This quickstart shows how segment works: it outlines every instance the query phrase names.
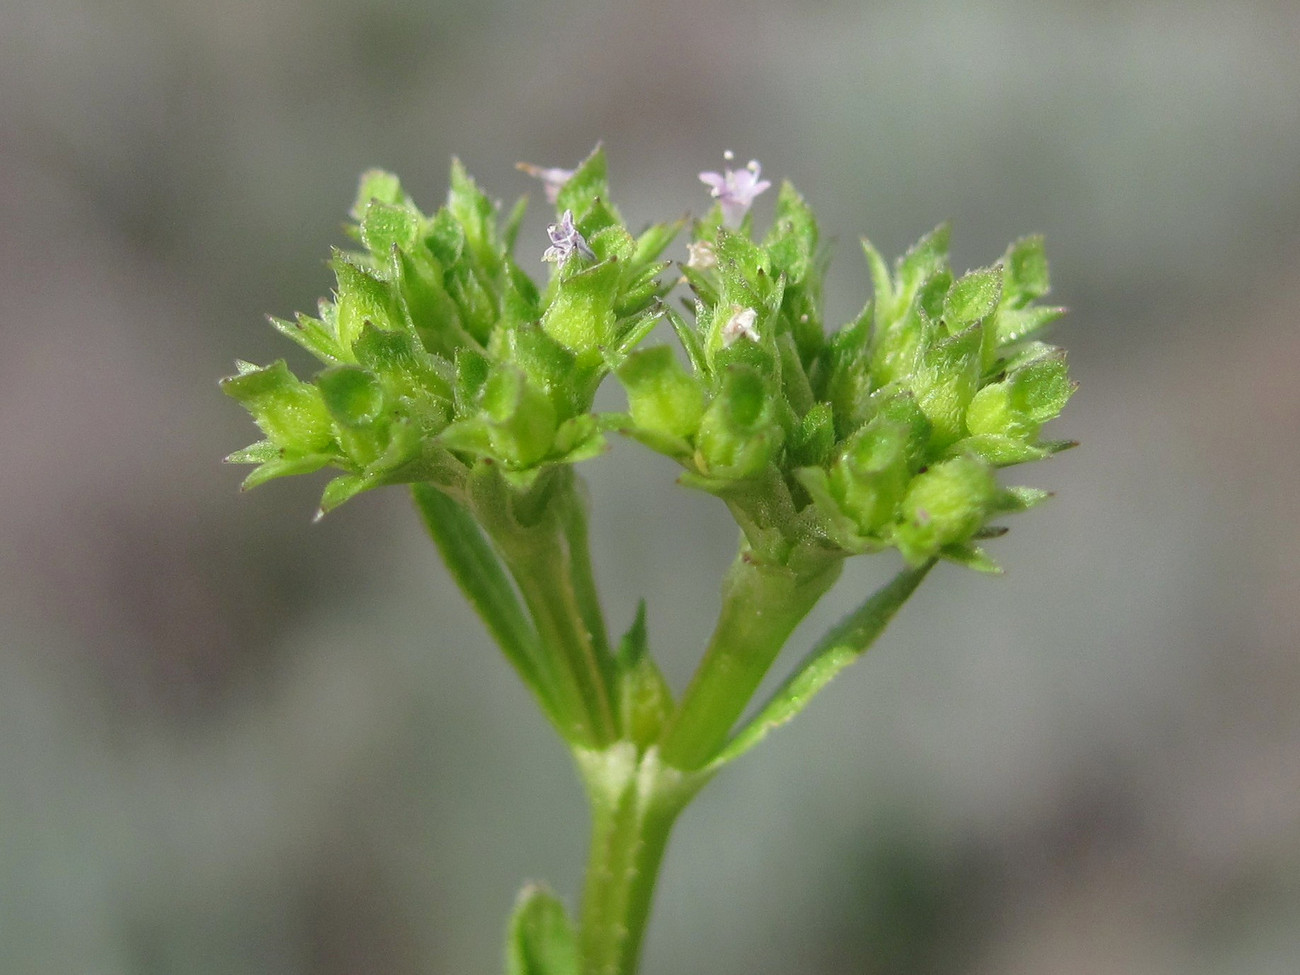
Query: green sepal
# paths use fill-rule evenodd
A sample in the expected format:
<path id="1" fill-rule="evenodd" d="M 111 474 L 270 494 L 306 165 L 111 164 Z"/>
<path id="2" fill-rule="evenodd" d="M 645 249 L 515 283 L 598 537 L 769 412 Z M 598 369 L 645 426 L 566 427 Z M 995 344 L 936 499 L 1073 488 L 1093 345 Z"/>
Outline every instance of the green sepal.
<path id="1" fill-rule="evenodd" d="M 1045 459 L 1054 452 L 1049 444 L 1033 444 L 1017 438 L 994 434 L 980 434 L 966 437 L 954 443 L 943 452 L 942 457 L 949 458 L 968 454 L 978 456 L 995 467 L 1006 467 L 1028 462 Z"/>
<path id="2" fill-rule="evenodd" d="M 542 318 L 542 328 L 561 345 L 575 353 L 584 365 L 600 361 L 600 349 L 612 340 L 615 321 L 614 305 L 617 299 L 621 267 L 616 260 L 608 260 L 570 273 L 561 272 L 554 298 Z M 571 259 L 566 264 L 577 267 L 578 261 Z"/>
<path id="3" fill-rule="evenodd" d="M 405 319 L 427 350 L 451 359 L 459 347 L 466 346 L 481 347 L 480 342 L 463 327 L 458 306 L 446 289 L 442 273 L 426 250 L 423 254 L 399 251 L 393 256 L 394 276 Z"/>
<path id="4" fill-rule="evenodd" d="M 876 535 L 892 519 L 907 489 L 911 475 L 909 460 L 913 447 L 911 440 L 912 431 L 909 425 L 878 417 L 851 438 L 830 470 L 830 488 L 842 511 L 852 518 L 862 536 Z"/>
<path id="5" fill-rule="evenodd" d="M 1000 565 L 994 560 L 980 547 L 967 543 L 955 543 L 943 547 L 939 551 L 939 556 L 945 560 L 966 568 L 992 575 L 1001 575 L 1003 571 Z"/>
<path id="6" fill-rule="evenodd" d="M 499 313 L 494 294 L 475 269 L 467 264 L 461 263 L 451 270 L 446 277 L 447 292 L 456 304 L 462 325 L 473 337 L 476 344 L 484 347 L 488 344 Z"/>
<path id="7" fill-rule="evenodd" d="M 784 286 L 779 275 L 771 273 L 771 260 L 767 252 L 752 241 L 747 235 L 723 229 L 719 231 L 715 247 L 718 274 L 721 285 L 720 304 L 773 309 L 779 307 L 780 301 L 778 290 Z"/>
<path id="8" fill-rule="evenodd" d="M 788 285 L 800 285 L 809 279 L 817 268 L 818 227 L 815 218 L 803 198 L 789 181 L 783 181 L 779 192 L 773 223 L 762 244 L 769 256 L 773 272 L 786 275 Z"/>
<path id="9" fill-rule="evenodd" d="M 501 325 L 505 327 L 517 327 L 534 322 L 541 316 L 540 296 L 536 284 L 526 272 L 511 260 L 507 260 L 504 275 L 501 282 Z"/>
<path id="10" fill-rule="evenodd" d="M 443 406 L 443 414 L 449 408 L 453 395 L 453 368 L 447 360 L 431 354 L 407 332 L 388 332 L 367 324 L 353 348 L 358 364 L 378 376 L 385 386 L 399 395 L 414 401 L 438 400 Z"/>
<path id="11" fill-rule="evenodd" d="M 357 495 L 378 485 L 373 479 L 358 474 L 343 474 L 328 482 L 323 492 L 317 512 L 313 520 L 318 521 L 331 511 Z"/>
<path id="12" fill-rule="evenodd" d="M 277 331 L 289 338 L 326 364 L 339 364 L 348 361 L 348 355 L 344 353 L 332 331 L 321 321 L 299 312 L 293 322 L 271 316 L 267 318 Z"/>
<path id="13" fill-rule="evenodd" d="M 410 206 L 410 201 L 402 188 L 399 177 L 389 172 L 379 169 L 369 169 L 359 177 L 357 192 L 349 214 L 359 223 L 363 221 L 367 205 L 373 200 L 392 206 Z"/>
<path id="14" fill-rule="evenodd" d="M 984 387 L 974 395 L 966 412 L 966 426 L 973 435 L 992 434 L 1032 442 L 1043 424 L 1057 417 L 1074 391 L 1075 385 L 1069 378 L 1064 353 L 1052 352 L 1030 360 L 1012 369 L 1004 380 Z"/>
<path id="15" fill-rule="evenodd" d="M 946 273 L 951 227 L 945 222 L 920 239 L 896 262 L 894 274 L 890 275 L 880 254 L 864 238 L 863 243 L 872 273 L 878 327 L 884 323 L 898 319 L 913 302 L 926 284 L 936 277 Z"/>
<path id="16" fill-rule="evenodd" d="M 538 885 L 528 885 L 519 895 L 507 931 L 505 970 L 506 975 L 581 975 L 581 963 L 576 935 L 563 905 L 553 893 Z"/>
<path id="17" fill-rule="evenodd" d="M 874 321 L 870 346 L 871 354 L 869 369 L 859 372 L 858 382 L 863 385 L 872 383 L 880 385 L 907 381 L 916 368 L 923 338 L 929 333 L 936 330 L 918 303 L 911 303 L 903 308 L 896 318 L 884 318 L 877 303 L 874 307 Z"/>
<path id="18" fill-rule="evenodd" d="M 496 209 L 491 200 L 484 195 L 458 159 L 453 159 L 447 209 L 459 224 L 464 234 L 465 243 L 477 267 L 486 270 L 496 268 L 500 263 L 504 250 L 498 235 Z"/>
<path id="19" fill-rule="evenodd" d="M 424 221 L 419 213 L 412 205 L 394 205 L 373 199 L 365 207 L 360 226 L 361 239 L 376 259 L 383 260 L 396 248 L 406 251 L 411 249 L 421 233 Z"/>
<path id="20" fill-rule="evenodd" d="M 457 351 L 453 364 L 454 372 L 453 399 L 456 415 L 467 416 L 476 412 L 483 388 L 487 381 L 492 369 L 491 361 L 484 355 L 474 349 L 462 348 Z"/>
<path id="21" fill-rule="evenodd" d="M 635 440 L 654 451 L 688 466 L 693 456 L 693 447 L 688 441 L 658 431 L 645 428 L 637 424 L 630 414 L 603 412 L 596 418 L 600 429 L 604 432 L 615 433 Z"/>
<path id="22" fill-rule="evenodd" d="M 558 192 L 556 200 L 556 214 L 561 214 L 566 210 L 571 210 L 580 224 L 598 200 L 607 200 L 609 193 L 606 157 L 602 146 L 598 144 L 587 158 L 580 163 Z"/>
<path id="23" fill-rule="evenodd" d="M 267 366 L 260 368 L 245 362 L 237 363 L 241 374 L 221 380 L 220 387 L 223 392 L 240 402 L 249 412 L 270 441 L 298 456 L 323 452 L 333 440 L 333 425 L 318 388 L 295 377 L 282 359 Z"/>
<path id="24" fill-rule="evenodd" d="M 502 235 L 506 254 L 513 254 L 517 240 L 527 209 L 528 199 L 526 195 L 519 197 L 508 215 L 503 228 Z"/>
<path id="25" fill-rule="evenodd" d="M 614 371 L 621 367 L 633 350 L 653 332 L 656 325 L 665 312 L 666 306 L 657 302 L 629 318 L 619 320 L 615 325 L 616 339 L 612 345 L 602 351 L 605 366 L 610 371 Z"/>
<path id="26" fill-rule="evenodd" d="M 370 271 L 360 266 L 341 251 L 335 250 L 330 265 L 337 277 L 337 336 L 340 348 L 349 350 L 367 321 L 383 329 L 393 329 L 403 320 L 391 286 Z"/>
<path id="27" fill-rule="evenodd" d="M 636 243 L 630 234 L 621 224 L 613 223 L 598 228 L 580 225 L 578 229 L 582 232 L 596 258 L 598 263 L 612 259 L 620 262 L 621 268 L 630 267 L 630 261 L 636 249 Z"/>
<path id="28" fill-rule="evenodd" d="M 305 454 L 291 454 L 269 441 L 261 441 L 242 450 L 234 452 L 223 459 L 228 463 L 260 465 L 245 477 L 240 486 L 240 491 L 247 491 L 276 478 L 313 472 L 333 462 L 336 456 L 329 453 Z"/>
<path id="29" fill-rule="evenodd" d="M 654 264 L 659 256 L 676 237 L 687 222 L 685 217 L 671 223 L 652 224 L 636 238 L 636 246 L 631 258 L 632 267 L 641 267 Z"/>
<path id="30" fill-rule="evenodd" d="M 812 406 L 804 415 L 795 428 L 789 444 L 789 458 L 791 466 L 804 467 L 820 467 L 829 462 L 836 438 L 832 408 L 829 403 L 821 402 Z"/>
<path id="31" fill-rule="evenodd" d="M 887 547 L 887 543 L 880 539 L 863 534 L 857 521 L 846 512 L 832 487 L 830 476 L 821 466 L 796 469 L 792 475 L 807 493 L 812 502 L 810 508 L 814 515 L 810 520 L 819 532 L 839 549 L 851 554 L 860 554 L 879 551 Z"/>
<path id="32" fill-rule="evenodd" d="M 665 306 L 664 311 L 696 375 L 706 377 L 711 376 L 711 370 L 707 362 L 699 335 L 695 328 L 690 324 L 671 306 Z M 697 311 L 696 321 L 701 317 Z"/>
<path id="33" fill-rule="evenodd" d="M 996 266 L 969 272 L 953 283 L 944 298 L 943 319 L 949 334 L 955 334 L 974 324 L 981 322 L 994 312 L 1002 295 L 1003 279 L 1003 270 L 1001 266 Z"/>
<path id="34" fill-rule="evenodd" d="M 509 362 L 523 370 L 533 385 L 547 392 L 555 408 L 557 417 L 571 416 L 585 409 L 594 393 L 596 371 L 593 367 L 581 368 L 574 354 L 533 323 L 526 326 L 508 330 L 499 330 L 495 335 L 496 342 L 490 353 L 499 360 Z"/>
<path id="35" fill-rule="evenodd" d="M 672 264 L 666 261 L 649 264 L 639 269 L 634 268 L 630 262 L 625 264 L 625 278 L 620 287 L 620 293 L 615 310 L 619 317 L 632 316 L 645 308 L 648 303 L 656 301 L 669 289 L 662 284 L 660 275 Z"/>
<path id="36" fill-rule="evenodd" d="M 1022 309 L 1004 308 L 998 311 L 994 319 L 997 344 L 1001 346 L 1027 339 L 1041 331 L 1047 325 L 1063 316 L 1068 309 L 1061 307 L 1030 306 Z"/>
<path id="37" fill-rule="evenodd" d="M 993 509 L 1000 512 L 1020 512 L 1029 510 L 1043 503 L 1052 497 L 1052 492 L 1040 489 L 1023 486 L 1013 486 L 1002 490 L 995 501 Z"/>
<path id="38" fill-rule="evenodd" d="M 931 445 L 934 450 L 941 450 L 964 435 L 966 411 L 978 387 L 982 359 L 983 325 L 974 325 L 955 335 L 935 341 L 941 330 L 927 321 L 925 332 L 911 384 L 919 406 L 932 425 Z"/>
<path id="39" fill-rule="evenodd" d="M 1023 308 L 1031 302 L 1046 295 L 1050 289 L 1049 265 L 1046 258 L 1044 238 L 1040 235 L 1032 235 L 1018 239 L 1009 246 L 1001 262 L 1006 269 L 1005 294 L 1004 300 L 1011 308 Z"/>
<path id="40" fill-rule="evenodd" d="M 596 457 L 605 452 L 608 448 L 600 423 L 594 415 L 584 412 L 561 423 L 556 432 L 552 452 L 547 461 L 555 463 L 575 463 Z"/>
<path id="41" fill-rule="evenodd" d="M 443 207 L 435 214 L 428 227 L 424 240 L 429 251 L 444 268 L 449 268 L 459 263 L 463 255 L 466 244 L 466 232 L 449 207 Z"/>

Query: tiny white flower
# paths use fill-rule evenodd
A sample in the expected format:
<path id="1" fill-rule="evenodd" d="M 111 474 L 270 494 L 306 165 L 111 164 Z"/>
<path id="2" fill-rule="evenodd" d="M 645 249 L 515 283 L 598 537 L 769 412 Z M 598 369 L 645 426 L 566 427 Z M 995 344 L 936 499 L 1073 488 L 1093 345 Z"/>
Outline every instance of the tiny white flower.
<path id="1" fill-rule="evenodd" d="M 596 256 L 574 224 L 572 210 L 565 210 L 561 217 L 559 223 L 550 225 L 547 231 L 552 245 L 543 253 L 542 261 L 564 264 L 573 252 L 577 251 L 590 261 Z"/>
<path id="2" fill-rule="evenodd" d="M 515 167 L 519 170 L 542 181 L 545 195 L 549 203 L 555 204 L 560 191 L 573 175 L 575 171 L 558 168 L 546 168 L 523 162 L 518 162 Z"/>
<path id="3" fill-rule="evenodd" d="M 731 316 L 721 329 L 722 342 L 724 347 L 730 347 L 742 336 L 753 342 L 759 342 L 759 334 L 756 326 L 757 314 L 755 309 L 733 304 Z"/>
<path id="4" fill-rule="evenodd" d="M 708 241 L 700 241 L 687 244 L 689 256 L 686 267 L 703 270 L 717 266 L 716 253 L 712 244 Z"/>
<path id="5" fill-rule="evenodd" d="M 757 160 L 751 160 L 744 169 L 737 170 L 725 169 L 724 173 L 704 172 L 699 174 L 700 180 L 712 187 L 710 195 L 719 200 L 723 213 L 723 224 L 729 229 L 737 229 L 757 196 L 770 187 L 770 181 L 760 179 L 761 167 Z M 732 155 L 728 152 L 725 157 L 730 159 Z"/>

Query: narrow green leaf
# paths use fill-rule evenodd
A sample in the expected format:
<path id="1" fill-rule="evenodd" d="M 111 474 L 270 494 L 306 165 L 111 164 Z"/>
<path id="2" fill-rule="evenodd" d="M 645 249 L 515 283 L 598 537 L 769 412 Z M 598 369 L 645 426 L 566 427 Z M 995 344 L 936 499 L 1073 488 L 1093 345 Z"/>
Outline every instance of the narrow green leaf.
<path id="1" fill-rule="evenodd" d="M 535 660 L 538 649 L 538 637 L 527 617 L 498 557 L 472 517 L 464 507 L 431 484 L 417 483 L 412 489 L 415 502 L 426 528 L 439 550 L 452 576 L 520 677 L 539 700 L 545 713 L 559 727 L 554 706 L 548 690 L 542 683 Z"/>
<path id="2" fill-rule="evenodd" d="M 916 567 L 903 570 L 821 638 L 786 680 L 708 766 L 708 770 L 716 770 L 748 751 L 774 729 L 786 723 L 806 707 L 813 697 L 842 670 L 865 653 L 901 606 L 914 591 L 935 563 L 929 560 Z"/>

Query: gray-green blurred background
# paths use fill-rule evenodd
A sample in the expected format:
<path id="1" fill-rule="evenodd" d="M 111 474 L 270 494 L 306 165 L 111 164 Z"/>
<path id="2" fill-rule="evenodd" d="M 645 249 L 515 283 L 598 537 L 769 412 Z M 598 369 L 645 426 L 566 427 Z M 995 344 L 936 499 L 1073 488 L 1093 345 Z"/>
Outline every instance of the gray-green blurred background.
<path id="1" fill-rule="evenodd" d="M 541 196 L 513 164 L 571 165 L 604 139 L 617 198 L 634 224 L 707 206 L 698 171 L 718 168 L 724 148 L 797 182 L 838 244 L 829 311 L 842 321 L 868 297 L 857 237 L 894 255 L 942 219 L 953 218 L 956 270 L 991 263 L 1017 234 L 1045 232 L 1079 392 L 1053 433 L 1084 445 L 1022 476 L 1059 494 L 992 547 L 1009 571 L 998 580 L 941 568 L 873 651 L 795 723 L 717 781 L 679 823 L 646 950 L 647 975 L 675 973 L 1279 973 L 1300 971 L 1300 65 L 1300 8 L 1288 1 L 1148 3 L 651 1 L 8 0 L 0 10 L 0 972 L 16 975 L 335 975 L 495 972 L 503 920 L 524 879 L 545 879 L 573 901 L 585 850 L 586 813 L 567 758 L 455 593 L 399 489 L 364 496 L 313 527 L 318 478 L 280 482 L 242 497 L 220 457 L 254 438 L 251 422 L 215 388 L 237 357 L 305 364 L 262 318 L 313 309 L 361 169 L 394 168 L 426 210 L 440 203 L 452 153 L 497 197 L 534 196 L 521 251 L 545 246 Z M 651 638 L 679 687 L 708 628 L 734 535 L 721 506 L 675 488 L 670 465 L 625 445 L 584 466 L 594 494 L 596 555 L 615 627 L 648 595 Z M 854 568 L 795 643 L 805 644 L 896 566 L 887 556 Z"/>

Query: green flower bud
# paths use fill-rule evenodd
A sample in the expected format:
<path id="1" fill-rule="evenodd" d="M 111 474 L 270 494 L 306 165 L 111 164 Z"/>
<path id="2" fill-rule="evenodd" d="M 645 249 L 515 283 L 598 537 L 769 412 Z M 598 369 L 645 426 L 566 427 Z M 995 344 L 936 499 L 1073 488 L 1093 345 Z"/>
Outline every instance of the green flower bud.
<path id="1" fill-rule="evenodd" d="M 689 441 L 698 429 L 705 406 L 704 391 L 699 382 L 684 370 L 669 347 L 658 346 L 634 352 L 616 372 L 627 392 L 630 412 L 636 424 L 644 429 Z"/>
<path id="2" fill-rule="evenodd" d="M 992 469 L 981 460 L 962 456 L 937 464 L 914 478 L 900 506 L 899 519 L 894 531 L 895 543 L 909 563 L 917 564 L 937 554 L 944 546 L 966 542 L 980 529 L 1000 494 Z"/>
<path id="3" fill-rule="evenodd" d="M 522 371 L 514 368 L 503 368 L 490 375 L 483 389 L 481 407 L 488 422 L 489 440 L 496 455 L 510 466 L 521 469 L 534 466 L 551 452 L 558 426 L 556 412 L 549 398 L 530 384 Z"/>
<path id="4" fill-rule="evenodd" d="M 892 519 L 910 479 L 908 460 L 911 447 L 909 428 L 900 423 L 886 421 L 870 424 L 851 439 L 830 471 L 831 489 L 842 511 L 854 519 L 863 535 L 872 535 Z"/>
<path id="5" fill-rule="evenodd" d="M 703 474 L 738 480 L 756 476 L 775 458 L 783 442 L 783 431 L 774 418 L 774 400 L 762 378 L 752 369 L 734 366 L 725 376 L 722 388 L 704 413 L 696 437 L 696 462 Z"/>
<path id="6" fill-rule="evenodd" d="M 970 433 L 976 435 L 987 434 L 1000 435 L 1032 443 L 1036 440 L 1042 424 L 1058 416 L 1075 388 L 1069 379 L 1064 355 L 1054 354 L 1035 359 L 1011 372 L 1004 381 L 984 387 L 973 398 L 967 411 L 966 424 Z"/>
<path id="7" fill-rule="evenodd" d="M 932 426 L 931 444 L 934 449 L 941 449 L 958 440 L 965 432 L 964 421 L 967 408 L 978 387 L 982 359 L 983 327 L 976 324 L 956 335 L 934 341 L 938 329 L 931 327 L 922 348 L 916 370 L 910 381 L 919 405 Z"/>
<path id="8" fill-rule="evenodd" d="M 316 378 L 323 400 L 332 417 L 339 426 L 354 429 L 363 429 L 372 425 L 383 411 L 385 400 L 383 389 L 377 378 L 366 370 L 355 366 L 342 366 L 324 371 Z"/>

